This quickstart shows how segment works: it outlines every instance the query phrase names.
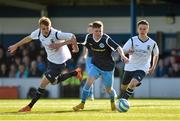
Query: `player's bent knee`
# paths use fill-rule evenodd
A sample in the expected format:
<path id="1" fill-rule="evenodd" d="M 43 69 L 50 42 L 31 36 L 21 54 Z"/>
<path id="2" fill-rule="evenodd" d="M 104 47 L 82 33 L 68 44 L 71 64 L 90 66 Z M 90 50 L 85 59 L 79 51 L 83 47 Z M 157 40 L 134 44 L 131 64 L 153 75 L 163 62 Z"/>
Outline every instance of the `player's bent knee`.
<path id="1" fill-rule="evenodd" d="M 140 82 L 135 79 L 132 79 L 129 85 L 130 88 L 135 88 L 136 86 L 136 85 Z"/>
<path id="2" fill-rule="evenodd" d="M 134 87 L 138 87 L 137 86 L 140 82 L 138 80 L 134 79 L 133 80 Z"/>
<path id="3" fill-rule="evenodd" d="M 43 77 L 43 78 L 40 85 L 41 88 L 46 88 L 46 86 L 50 83 L 48 79 L 45 77 Z"/>
<path id="4" fill-rule="evenodd" d="M 45 72 L 43 79 L 49 80 L 47 81 L 53 85 L 55 85 L 55 80 L 56 80 L 54 76 L 50 73 L 47 73 Z"/>

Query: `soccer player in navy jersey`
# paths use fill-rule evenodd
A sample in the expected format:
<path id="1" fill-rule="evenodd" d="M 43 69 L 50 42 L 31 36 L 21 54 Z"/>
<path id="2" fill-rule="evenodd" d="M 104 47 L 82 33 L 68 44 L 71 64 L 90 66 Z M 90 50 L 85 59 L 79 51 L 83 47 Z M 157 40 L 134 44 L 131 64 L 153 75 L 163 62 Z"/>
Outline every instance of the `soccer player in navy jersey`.
<path id="1" fill-rule="evenodd" d="M 114 69 L 115 63 L 111 55 L 112 51 L 118 51 L 120 55 L 122 60 L 126 63 L 128 62 L 128 58 L 124 55 L 124 53 L 122 49 L 115 41 L 110 38 L 107 34 L 103 33 L 103 23 L 100 21 L 96 21 L 94 22 L 93 23 L 93 33 L 91 34 L 87 34 L 83 36 L 79 37 L 77 37 L 77 42 L 81 44 L 89 47 L 89 48 L 92 52 L 92 57 L 90 70 L 88 72 L 88 76 L 87 81 L 83 89 L 81 103 L 74 107 L 73 108 L 74 111 L 79 111 L 77 110 L 83 109 L 91 87 L 93 83 L 97 78 L 101 76 L 102 79 L 106 89 L 106 91 L 109 95 L 111 100 L 111 110 L 114 111 L 116 110 L 114 100 L 115 102 L 116 93 L 114 89 L 113 90 L 114 73 Z"/>
<path id="2" fill-rule="evenodd" d="M 152 39 L 148 36 L 149 29 L 149 25 L 148 21 L 144 20 L 142 20 L 137 23 L 137 25 L 138 35 L 131 38 L 127 41 L 123 47 L 124 52 L 129 54 L 129 63 L 125 64 L 125 66 L 124 70 L 125 70 L 122 81 L 121 88 L 121 96 L 119 97 L 123 98 L 128 99 L 133 93 L 136 87 L 140 85 L 142 80 L 148 73 L 151 74 L 153 73 L 156 67 L 158 60 L 159 55 L 159 51 L 157 43 Z M 152 63 L 152 66 L 151 63 L 151 58 L 153 58 Z"/>
<path id="3" fill-rule="evenodd" d="M 51 20 L 47 17 L 41 17 L 39 20 L 39 28 L 34 31 L 28 36 L 24 38 L 15 44 L 10 46 L 8 50 L 12 55 L 17 49 L 17 48 L 23 45 L 32 41 L 33 40 L 40 40 L 45 49 L 47 54 L 48 66 L 43 78 L 42 79 L 39 87 L 35 95 L 30 103 L 26 106 L 19 110 L 19 112 L 26 112 L 31 111 L 31 109 L 34 105 L 44 93 L 47 86 L 50 83 L 54 85 L 59 83 L 65 80 L 70 77 L 75 76 L 80 80 L 82 80 L 82 73 L 80 67 L 75 70 L 71 72 L 62 74 L 62 71 L 65 69 L 66 65 L 66 61 L 67 61 L 72 58 L 69 50 L 67 46 L 69 44 L 71 44 L 73 49 L 72 51 L 74 52 L 78 52 L 79 50 L 78 46 L 77 45 L 75 36 L 71 33 L 65 33 L 53 28 L 51 25 Z M 56 45 L 55 43 L 60 43 Z"/>

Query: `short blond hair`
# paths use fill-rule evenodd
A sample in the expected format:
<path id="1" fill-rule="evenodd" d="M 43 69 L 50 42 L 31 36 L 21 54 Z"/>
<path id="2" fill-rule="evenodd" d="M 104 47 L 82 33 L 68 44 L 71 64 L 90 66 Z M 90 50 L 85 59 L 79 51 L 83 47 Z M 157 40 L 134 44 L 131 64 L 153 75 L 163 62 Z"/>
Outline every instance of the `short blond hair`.
<path id="1" fill-rule="evenodd" d="M 94 21 L 93 24 L 93 28 L 98 28 L 102 27 L 103 29 L 103 22 L 101 21 Z"/>
<path id="2" fill-rule="evenodd" d="M 137 24 L 138 27 L 140 24 L 149 26 L 149 22 L 146 20 L 140 20 Z"/>
<path id="3" fill-rule="evenodd" d="M 47 26 L 51 26 L 51 20 L 47 17 L 44 16 L 40 18 L 39 21 L 39 26 L 43 24 L 43 25 Z"/>

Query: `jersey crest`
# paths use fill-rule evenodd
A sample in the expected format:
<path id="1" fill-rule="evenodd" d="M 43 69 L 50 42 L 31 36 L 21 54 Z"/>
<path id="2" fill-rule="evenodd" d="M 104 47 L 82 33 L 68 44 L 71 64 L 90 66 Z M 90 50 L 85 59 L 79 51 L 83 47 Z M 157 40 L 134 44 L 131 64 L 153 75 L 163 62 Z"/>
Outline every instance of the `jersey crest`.
<path id="1" fill-rule="evenodd" d="M 50 39 L 51 43 L 54 43 L 56 41 L 54 39 Z"/>
<path id="2" fill-rule="evenodd" d="M 150 50 L 150 45 L 147 45 L 147 50 Z"/>
<path id="3" fill-rule="evenodd" d="M 100 48 L 104 48 L 106 46 L 102 43 L 100 43 L 99 46 Z"/>

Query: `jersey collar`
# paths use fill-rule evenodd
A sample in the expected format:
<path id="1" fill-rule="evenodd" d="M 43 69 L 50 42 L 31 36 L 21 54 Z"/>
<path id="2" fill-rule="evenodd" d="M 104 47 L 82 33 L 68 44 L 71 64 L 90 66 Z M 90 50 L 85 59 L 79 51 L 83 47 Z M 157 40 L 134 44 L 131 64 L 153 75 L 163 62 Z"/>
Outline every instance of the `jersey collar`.
<path id="1" fill-rule="evenodd" d="M 49 36 L 51 32 L 51 28 L 47 36 L 42 35 L 46 38 L 49 37 Z"/>
<path id="2" fill-rule="evenodd" d="M 96 40 L 93 34 L 93 40 L 98 43 L 101 39 L 103 35 L 101 35 L 101 37 L 97 40 Z"/>
<path id="3" fill-rule="evenodd" d="M 138 35 L 138 39 L 143 43 L 147 42 L 149 40 L 149 36 L 148 39 L 144 41 L 139 38 L 139 37 Z"/>

